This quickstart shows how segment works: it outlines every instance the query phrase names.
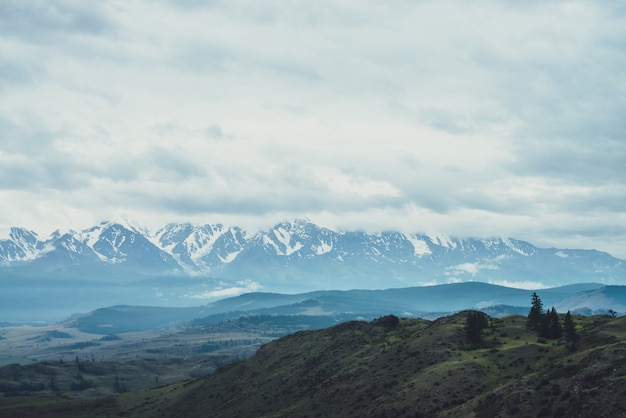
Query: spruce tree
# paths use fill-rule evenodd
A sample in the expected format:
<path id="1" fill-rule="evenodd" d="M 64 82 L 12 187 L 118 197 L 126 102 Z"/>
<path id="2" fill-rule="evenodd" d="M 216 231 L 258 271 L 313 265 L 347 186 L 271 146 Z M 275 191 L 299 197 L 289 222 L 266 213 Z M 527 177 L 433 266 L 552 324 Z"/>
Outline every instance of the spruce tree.
<path id="1" fill-rule="evenodd" d="M 547 313 L 541 315 L 541 320 L 538 330 L 537 328 L 537 333 L 538 337 L 543 338 L 550 338 L 550 311 L 545 312 Z"/>
<path id="2" fill-rule="evenodd" d="M 569 310 L 568 311 L 565 316 L 563 330 L 565 339 L 569 347 L 572 351 L 576 349 L 576 345 L 578 341 L 578 337 L 576 333 L 576 328 Z"/>
<path id="3" fill-rule="evenodd" d="M 466 318 L 466 322 L 465 329 L 466 335 L 469 341 L 473 343 L 479 343 L 481 340 L 482 332 L 488 325 L 487 315 L 482 312 L 470 310 L 467 314 Z"/>
<path id="4" fill-rule="evenodd" d="M 558 315 L 554 307 L 550 308 L 542 317 L 541 323 L 538 332 L 538 336 L 542 338 L 553 339 L 557 339 L 561 337 L 562 333 L 562 327 L 559 321 Z"/>
<path id="5" fill-rule="evenodd" d="M 558 315 L 554 307 L 553 306 L 550 312 L 550 336 L 549 338 L 553 339 L 557 339 L 561 337 L 562 333 L 562 327 L 558 317 Z"/>
<path id="6" fill-rule="evenodd" d="M 543 304 L 536 292 L 533 292 L 532 297 L 532 301 L 530 310 L 528 315 L 527 326 L 530 329 L 539 332 L 541 331 L 541 327 L 543 320 Z"/>

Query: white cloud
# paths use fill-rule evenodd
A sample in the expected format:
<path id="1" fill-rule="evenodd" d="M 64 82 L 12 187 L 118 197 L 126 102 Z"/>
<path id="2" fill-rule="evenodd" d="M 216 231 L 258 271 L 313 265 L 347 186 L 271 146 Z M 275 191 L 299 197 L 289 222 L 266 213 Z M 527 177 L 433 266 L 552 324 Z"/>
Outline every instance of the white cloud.
<path id="1" fill-rule="evenodd" d="M 475 275 L 479 270 L 478 263 L 463 263 L 465 264 L 461 264 L 451 267 L 447 268 L 453 270 L 457 273 L 468 273 L 472 275 Z"/>
<path id="2" fill-rule="evenodd" d="M 493 300 L 489 301 L 482 301 L 475 304 L 475 308 L 480 310 L 485 308 L 497 305 L 497 300 Z"/>
<path id="3" fill-rule="evenodd" d="M 222 287 L 218 287 L 212 290 L 190 295 L 186 295 L 186 297 L 194 299 L 217 299 L 238 296 L 242 294 L 258 291 L 262 289 L 262 286 L 256 282 L 248 280 L 244 281 L 240 281 L 236 282 L 237 286 Z"/>
<path id="4" fill-rule="evenodd" d="M 530 281 L 519 281 L 497 280 L 491 280 L 487 283 L 511 288 L 515 288 L 527 290 L 536 290 L 548 288 L 549 287 L 540 282 Z"/>
<path id="5" fill-rule="evenodd" d="M 475 276 L 479 271 L 483 269 L 492 270 L 496 270 L 498 269 L 497 265 L 480 263 L 476 262 L 477 263 L 464 263 L 452 266 L 446 268 L 454 273 L 452 274 L 469 274 Z"/>
<path id="6" fill-rule="evenodd" d="M 622 71 L 626 64 L 626 12 L 618 2 L 532 2 L 519 5 L 509 2 L 409 2 L 378 3 L 321 1 L 313 3 L 214 1 L 108 1 L 85 4 L 69 1 L 26 0 L 0 4 L 0 198 L 7 203 L 0 208 L 1 228 L 19 224 L 38 230 L 59 227 L 83 227 L 122 211 L 154 225 L 168 221 L 229 222 L 260 226 L 303 215 L 332 227 L 354 227 L 373 230 L 396 228 L 411 232 L 445 232 L 457 236 L 511 236 L 545 246 L 597 248 L 626 258 L 626 146 L 624 142 L 626 103 Z"/>

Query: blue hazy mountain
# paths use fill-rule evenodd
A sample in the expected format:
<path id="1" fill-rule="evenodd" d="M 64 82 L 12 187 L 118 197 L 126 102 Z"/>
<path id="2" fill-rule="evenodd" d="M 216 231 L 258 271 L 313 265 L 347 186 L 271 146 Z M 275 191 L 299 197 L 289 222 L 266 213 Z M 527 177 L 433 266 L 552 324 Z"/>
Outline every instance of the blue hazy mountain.
<path id="1" fill-rule="evenodd" d="M 79 231 L 56 231 L 48 237 L 40 237 L 35 231 L 13 227 L 8 237 L 0 242 L 0 321 L 58 321 L 72 314 L 114 305 L 176 307 L 190 307 L 250 291 L 298 294 L 314 291 L 362 289 L 356 293 L 361 304 L 370 305 L 369 290 L 386 289 L 393 297 L 387 305 L 376 302 L 381 315 L 405 306 L 401 300 L 412 292 L 397 289 L 449 283 L 479 282 L 529 288 L 558 287 L 580 283 L 623 284 L 626 274 L 625 262 L 599 250 L 544 249 L 516 239 L 490 238 L 454 238 L 443 235 L 409 234 L 391 231 L 374 234 L 357 231 L 333 231 L 304 220 L 280 223 L 265 231 L 249 234 L 241 228 L 213 225 L 169 224 L 154 233 L 124 219 L 116 219 Z M 480 287 L 472 287 L 482 306 L 491 306 L 490 314 L 519 313 L 520 302 L 528 295 L 515 289 L 506 291 L 521 295 L 517 302 L 497 300 L 481 293 Z M 442 298 L 426 296 L 432 289 L 414 296 L 436 301 L 435 306 L 422 306 L 405 312 L 450 312 L 460 306 L 456 298 L 465 303 L 470 295 L 449 294 Z M 296 311 L 304 306 L 307 312 L 325 312 L 349 294 L 337 293 L 304 301 L 300 300 L 282 311 Z M 599 310 L 605 305 L 617 310 L 619 306 L 597 293 L 592 295 L 593 307 L 584 301 L 570 305 L 580 309 Z M 569 292 L 553 299 L 560 301 L 574 294 Z"/>
<path id="2" fill-rule="evenodd" d="M 402 317 L 419 317 L 431 319 L 467 309 L 483 310 L 497 317 L 515 313 L 527 316 L 530 306 L 532 291 L 505 287 L 476 282 L 430 286 L 379 290 L 320 291 L 292 294 L 253 292 L 234 297 L 225 298 L 203 306 L 184 308 L 169 308 L 116 306 L 98 309 L 72 319 L 70 324 L 86 332 L 105 333 L 143 330 L 170 326 L 174 323 L 189 323 L 193 326 L 217 324 L 225 321 L 256 316 L 275 317 L 324 317 L 341 321 L 352 319 L 370 320 L 385 315 L 392 314 Z M 606 286 L 590 283 L 538 290 L 546 309 L 556 305 L 560 312 L 570 311 L 585 314 L 606 314 L 610 308 L 621 314 L 626 311 L 626 286 Z"/>
<path id="3" fill-rule="evenodd" d="M 583 282 L 622 284 L 626 276 L 626 263 L 606 253 L 594 250 L 539 248 L 529 243 L 511 238 L 454 238 L 443 235 L 407 234 L 391 231 L 372 234 L 359 231 L 333 231 L 304 220 L 280 223 L 267 230 L 250 235 L 239 227 L 225 227 L 221 224 L 197 226 L 189 224 L 169 224 L 154 234 L 124 219 L 103 223 L 81 231 L 57 231 L 43 240 L 34 231 L 13 227 L 8 239 L 0 240 L 0 273 L 3 277 L 22 276 L 56 279 L 61 278 L 79 278 L 83 280 L 117 280 L 134 281 L 152 277 L 212 277 L 228 282 L 252 280 L 267 290 L 298 292 L 319 289 L 374 289 L 444 283 L 473 281 L 543 287 L 552 287 Z"/>

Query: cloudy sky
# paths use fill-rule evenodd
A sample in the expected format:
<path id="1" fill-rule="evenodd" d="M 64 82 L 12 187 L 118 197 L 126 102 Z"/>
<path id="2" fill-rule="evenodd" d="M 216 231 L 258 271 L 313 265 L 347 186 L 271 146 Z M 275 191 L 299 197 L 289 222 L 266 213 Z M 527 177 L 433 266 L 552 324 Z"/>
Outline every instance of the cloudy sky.
<path id="1" fill-rule="evenodd" d="M 512 236 L 545 247 L 596 248 L 626 259 L 626 4 L 621 1 L 407 1 L 167 0 L 150 1 L 0 0 L 0 231 L 19 224 L 45 234 L 59 227 L 81 229 L 123 213 L 152 229 L 172 221 L 236 224 L 248 229 L 265 228 L 281 220 L 303 217 L 333 229 L 400 230 L 407 232 L 445 232 L 454 236 Z"/>

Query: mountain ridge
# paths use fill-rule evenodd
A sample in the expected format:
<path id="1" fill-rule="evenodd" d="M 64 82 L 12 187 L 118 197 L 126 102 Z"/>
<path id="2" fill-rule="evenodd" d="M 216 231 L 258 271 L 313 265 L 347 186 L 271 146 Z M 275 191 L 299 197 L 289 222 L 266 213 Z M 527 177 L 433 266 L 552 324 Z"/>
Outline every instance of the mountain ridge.
<path id="1" fill-rule="evenodd" d="M 6 272 L 70 276 L 73 272 L 84 277 L 177 275 L 186 276 L 209 276 L 231 281 L 253 280 L 268 288 L 277 290 L 300 289 L 307 285 L 312 289 L 335 288 L 346 289 L 361 286 L 372 288 L 392 285 L 397 287 L 476 280 L 519 287 L 548 287 L 583 282 L 619 283 L 626 275 L 626 262 L 596 250 L 538 248 L 530 243 L 512 238 L 456 238 L 445 235 L 409 234 L 393 231 L 370 233 L 359 231 L 334 231 L 302 219 L 281 222 L 267 230 L 250 235 L 240 227 L 220 224 L 193 225 L 189 223 L 170 223 L 152 233 L 138 224 L 124 219 L 116 219 L 79 231 L 55 231 L 47 238 L 40 238 L 38 234 L 25 228 L 12 227 L 8 239 L 0 240 L 0 268 Z"/>
<path id="2" fill-rule="evenodd" d="M 398 289 L 394 288 L 379 290 L 356 289 L 344 291 L 334 290 L 316 291 L 297 294 L 254 292 L 217 300 L 205 305 L 187 308 L 159 308 L 147 306 L 111 306 L 74 317 L 69 320 L 73 327 L 95 334 L 117 332 L 122 329 L 145 330 L 167 326 L 175 319 L 181 322 L 192 321 L 192 326 L 215 324 L 244 317 L 267 316 L 274 317 L 285 316 L 326 318 L 339 320 L 358 319 L 370 320 L 380 316 L 392 314 L 402 317 L 433 319 L 468 309 L 480 310 L 496 318 L 512 314 L 527 314 L 533 291 L 509 288 L 478 282 L 460 283 Z M 545 307 L 556 306 L 561 313 L 570 310 L 575 314 L 595 315 L 607 315 L 611 309 L 619 314 L 626 312 L 626 286 L 607 286 L 591 283 L 583 283 L 538 291 Z M 120 310 L 124 311 L 123 315 L 111 314 Z"/>

